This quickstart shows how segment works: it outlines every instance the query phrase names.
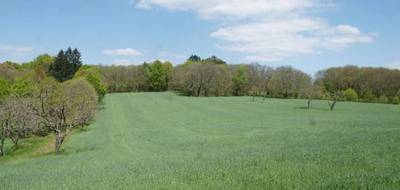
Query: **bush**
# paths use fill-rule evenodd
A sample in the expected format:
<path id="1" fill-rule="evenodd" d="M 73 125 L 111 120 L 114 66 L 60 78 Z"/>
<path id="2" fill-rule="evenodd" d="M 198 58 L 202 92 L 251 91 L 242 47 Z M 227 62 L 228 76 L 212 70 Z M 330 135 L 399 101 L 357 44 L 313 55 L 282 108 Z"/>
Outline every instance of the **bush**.
<path id="1" fill-rule="evenodd" d="M 82 67 L 75 75 L 74 79 L 75 78 L 83 77 L 84 78 L 92 85 L 96 92 L 98 97 L 98 101 L 101 102 L 105 95 L 107 91 L 106 85 L 104 84 L 101 73 L 100 72 L 97 68 L 93 67 Z"/>
<path id="2" fill-rule="evenodd" d="M 376 100 L 377 98 L 373 95 L 372 91 L 368 89 L 368 90 L 365 91 L 362 96 L 362 100 L 365 102 L 375 102 L 378 100 Z"/>
<path id="3" fill-rule="evenodd" d="M 358 99 L 358 94 L 352 89 L 350 88 L 344 91 L 344 96 L 347 102 L 348 101 L 357 101 Z"/>
<path id="4" fill-rule="evenodd" d="M 384 94 L 382 97 L 381 95 L 378 101 L 380 103 L 385 103 L 385 104 L 389 102 L 389 100 Z"/>
<path id="5" fill-rule="evenodd" d="M 399 104 L 400 102 L 400 100 L 398 96 L 394 96 L 393 98 L 392 96 L 390 103 L 395 104 Z"/>
<path id="6" fill-rule="evenodd" d="M 0 78 L 0 101 L 7 97 L 10 93 L 10 90 L 11 82 L 7 80 Z"/>

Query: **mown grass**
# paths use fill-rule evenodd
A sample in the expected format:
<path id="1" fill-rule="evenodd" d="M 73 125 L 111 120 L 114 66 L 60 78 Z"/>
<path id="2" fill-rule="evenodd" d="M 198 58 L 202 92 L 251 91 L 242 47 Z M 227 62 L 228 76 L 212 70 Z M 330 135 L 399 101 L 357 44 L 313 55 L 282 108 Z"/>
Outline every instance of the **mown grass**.
<path id="1" fill-rule="evenodd" d="M 400 106 L 356 103 L 339 103 L 334 111 L 329 111 L 326 101 L 313 101 L 311 110 L 303 109 L 307 102 L 303 100 L 258 99 L 253 103 L 250 97 L 233 97 L 199 98 L 177 96 L 172 93 L 135 93 L 107 95 L 104 109 L 100 112 L 95 123 L 91 125 L 90 131 L 74 134 L 65 145 L 65 154 L 58 156 L 51 154 L 39 157 L 14 161 L 0 161 L 0 189 L 398 189 L 400 185 Z"/>

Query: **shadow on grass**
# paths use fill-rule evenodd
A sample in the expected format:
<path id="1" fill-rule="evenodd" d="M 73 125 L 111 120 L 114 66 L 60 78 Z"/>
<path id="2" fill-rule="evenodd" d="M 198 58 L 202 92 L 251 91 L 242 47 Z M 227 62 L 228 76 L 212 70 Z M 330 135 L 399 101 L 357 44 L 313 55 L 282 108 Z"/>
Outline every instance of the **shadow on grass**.
<path id="1" fill-rule="evenodd" d="M 295 108 L 293 109 L 306 110 L 312 110 L 327 111 L 331 111 L 327 108 L 315 107 L 310 106 L 312 107 L 308 108 L 307 106 L 297 106 L 292 108 Z"/>

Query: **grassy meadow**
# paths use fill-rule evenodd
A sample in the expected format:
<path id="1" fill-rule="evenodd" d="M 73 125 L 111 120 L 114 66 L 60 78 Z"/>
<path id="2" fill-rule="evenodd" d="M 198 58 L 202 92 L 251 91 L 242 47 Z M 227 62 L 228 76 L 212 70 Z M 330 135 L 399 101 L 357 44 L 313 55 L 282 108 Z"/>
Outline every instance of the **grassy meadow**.
<path id="1" fill-rule="evenodd" d="M 170 92 L 164 93 L 132 93 L 107 95 L 104 107 L 99 113 L 96 120 L 86 131 L 73 133 L 64 146 L 65 153 L 58 156 L 48 152 L 38 157 L 37 153 L 41 148 L 46 152 L 47 143 L 42 139 L 28 140 L 37 144 L 38 150 L 31 150 L 32 156 L 22 155 L 15 153 L 0 159 L 0 189 L 137 189 L 396 189 L 400 188 L 400 106 L 392 105 L 339 102 L 334 111 L 330 111 L 326 101 L 313 101 L 310 110 L 306 109 L 306 100 L 257 99 L 253 103 L 250 97 L 222 97 L 200 98 L 180 96 Z"/>

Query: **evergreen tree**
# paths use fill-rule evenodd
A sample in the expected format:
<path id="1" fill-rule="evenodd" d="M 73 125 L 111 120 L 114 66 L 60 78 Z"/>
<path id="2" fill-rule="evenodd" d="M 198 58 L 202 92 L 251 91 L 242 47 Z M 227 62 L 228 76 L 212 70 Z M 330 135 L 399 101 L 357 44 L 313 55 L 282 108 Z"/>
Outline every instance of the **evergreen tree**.
<path id="1" fill-rule="evenodd" d="M 199 56 L 195 55 L 191 55 L 188 59 L 187 61 L 196 62 L 200 62 L 201 60 L 201 58 Z"/>
<path id="2" fill-rule="evenodd" d="M 50 69 L 49 70 L 51 75 L 59 81 L 62 82 L 72 79 L 75 73 L 78 71 L 82 64 L 81 59 L 81 55 L 79 51 L 75 48 L 73 51 L 70 47 L 65 52 L 61 49 L 54 62 L 54 64 L 50 65 Z"/>

